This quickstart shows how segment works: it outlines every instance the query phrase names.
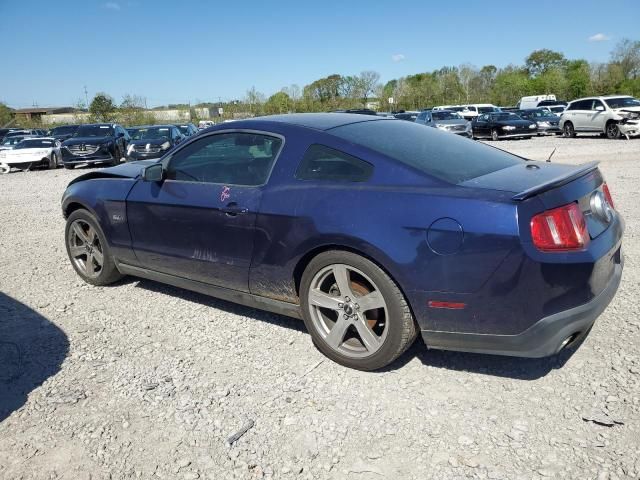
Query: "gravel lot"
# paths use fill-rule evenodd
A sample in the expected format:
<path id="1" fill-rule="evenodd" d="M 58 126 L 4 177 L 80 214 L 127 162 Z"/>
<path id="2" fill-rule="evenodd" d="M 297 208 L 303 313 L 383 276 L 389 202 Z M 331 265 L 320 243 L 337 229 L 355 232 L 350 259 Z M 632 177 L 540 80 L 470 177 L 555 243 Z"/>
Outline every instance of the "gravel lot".
<path id="1" fill-rule="evenodd" d="M 98 288 L 82 283 L 69 265 L 64 247 L 60 197 L 68 181 L 86 170 L 21 172 L 0 177 L 0 478 L 178 478 L 449 479 L 453 478 L 530 479 L 538 478 L 613 479 L 640 478 L 640 309 L 637 296 L 640 285 L 640 140 L 610 141 L 598 137 L 570 139 L 552 138 L 500 142 L 495 145 L 533 159 L 544 159 L 557 147 L 553 160 L 576 163 L 599 159 L 619 210 L 626 219 L 626 268 L 619 293 L 579 350 L 548 359 L 531 360 L 426 350 L 419 341 L 388 370 L 372 374 L 349 370 L 326 360 L 313 346 L 301 322 L 146 281 L 128 279 L 112 287 Z M 230 447 L 227 438 L 244 428 L 249 430 Z"/>

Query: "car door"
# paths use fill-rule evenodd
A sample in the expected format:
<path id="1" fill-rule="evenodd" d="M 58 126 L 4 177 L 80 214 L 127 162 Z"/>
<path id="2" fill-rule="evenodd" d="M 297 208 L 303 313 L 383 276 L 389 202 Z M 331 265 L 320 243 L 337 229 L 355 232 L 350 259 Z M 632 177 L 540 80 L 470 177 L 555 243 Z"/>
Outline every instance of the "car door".
<path id="1" fill-rule="evenodd" d="M 594 99 L 592 102 L 591 108 L 587 117 L 588 129 L 592 131 L 600 131 L 604 133 L 607 116 L 606 108 L 602 101 L 598 99 Z"/>
<path id="2" fill-rule="evenodd" d="M 127 198 L 127 213 L 134 252 L 142 267 L 152 270 L 241 291 L 248 291 L 248 277 L 253 248 L 254 228 L 262 191 L 285 139 L 277 135 L 244 131 L 223 131 L 204 135 L 178 147 L 174 153 L 163 160 L 166 178 L 161 182 L 138 181 Z"/>
<path id="3" fill-rule="evenodd" d="M 566 118 L 572 122 L 576 131 L 581 131 L 588 130 L 589 126 L 588 117 L 590 113 L 592 102 L 592 100 L 582 100 L 575 103 L 571 111 L 571 115 Z"/>
<path id="4" fill-rule="evenodd" d="M 481 137 L 488 136 L 490 131 L 488 119 L 488 114 L 481 114 L 475 119 L 472 125 L 473 133 L 476 136 Z"/>

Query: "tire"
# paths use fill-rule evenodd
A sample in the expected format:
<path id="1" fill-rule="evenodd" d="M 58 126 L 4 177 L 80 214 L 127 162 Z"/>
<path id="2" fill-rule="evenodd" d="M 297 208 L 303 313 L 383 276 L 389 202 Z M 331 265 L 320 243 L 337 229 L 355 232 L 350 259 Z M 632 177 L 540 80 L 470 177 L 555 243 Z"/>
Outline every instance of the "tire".
<path id="1" fill-rule="evenodd" d="M 621 135 L 620 130 L 618 126 L 615 122 L 611 121 L 609 122 L 608 122 L 605 128 L 606 128 L 606 135 L 608 139 L 619 139 Z"/>
<path id="2" fill-rule="evenodd" d="M 109 164 L 109 166 L 117 166 L 120 162 L 122 155 L 121 155 L 119 147 L 116 147 L 114 155 L 114 159 Z"/>
<path id="3" fill-rule="evenodd" d="M 73 164 L 63 164 L 64 168 L 67 169 L 74 169 L 75 167 L 75 165 Z"/>
<path id="4" fill-rule="evenodd" d="M 492 129 L 491 134 L 491 139 L 494 141 L 498 141 L 499 139 L 499 134 L 497 129 Z"/>
<path id="5" fill-rule="evenodd" d="M 563 126 L 563 134 L 565 138 L 572 138 L 576 137 L 576 135 L 574 127 L 572 123 L 573 122 L 566 122 Z"/>
<path id="6" fill-rule="evenodd" d="M 67 252 L 72 265 L 77 274 L 87 283 L 99 286 L 110 284 L 122 278 L 122 274 L 118 271 L 103 232 L 98 222 L 92 214 L 86 210 L 81 209 L 73 212 L 67 219 L 65 231 L 65 243 Z"/>
<path id="7" fill-rule="evenodd" d="M 9 165 L 5 164 L 0 164 L 0 175 L 7 174 L 9 174 L 11 170 L 11 168 Z"/>
<path id="8" fill-rule="evenodd" d="M 49 169 L 57 169 L 58 165 L 58 160 L 57 155 L 53 152 L 49 164 Z"/>
<path id="9" fill-rule="evenodd" d="M 391 363 L 403 353 L 415 340 L 418 331 L 410 309 L 403 294 L 391 278 L 376 264 L 354 253 L 342 251 L 326 251 L 313 258 L 303 273 L 300 290 L 301 306 L 305 324 L 317 348 L 330 359 L 346 367 L 367 371 L 379 369 Z M 366 308 L 363 299 L 367 295 L 370 308 Z M 340 282 L 347 292 L 345 296 L 339 286 Z M 331 332 L 337 332 L 332 337 Z"/>

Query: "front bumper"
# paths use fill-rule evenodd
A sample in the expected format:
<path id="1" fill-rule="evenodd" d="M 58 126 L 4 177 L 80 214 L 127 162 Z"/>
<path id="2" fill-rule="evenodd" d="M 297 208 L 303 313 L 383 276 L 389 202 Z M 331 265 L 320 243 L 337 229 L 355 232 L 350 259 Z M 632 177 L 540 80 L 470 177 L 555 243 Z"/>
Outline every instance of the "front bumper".
<path id="1" fill-rule="evenodd" d="M 554 135 L 562 133 L 562 131 L 559 126 L 560 125 L 553 125 L 549 127 L 543 127 L 539 126 L 538 129 L 538 134 L 543 135 Z"/>
<path id="2" fill-rule="evenodd" d="M 499 134 L 499 138 L 501 139 L 508 138 L 529 138 L 538 134 L 538 130 L 535 130 L 527 132 L 511 133 L 504 133 L 500 132 Z"/>
<path id="3" fill-rule="evenodd" d="M 587 303 L 544 317 L 520 334 L 513 335 L 481 334 L 422 330 L 421 334 L 428 348 L 500 355 L 536 358 L 551 356 L 559 352 L 563 347 L 577 343 L 587 336 L 597 317 L 604 311 L 615 295 L 621 280 L 624 260 L 620 249 L 619 254 L 619 263 L 615 264 L 614 273 L 603 291 Z"/>
<path id="4" fill-rule="evenodd" d="M 128 162 L 145 160 L 156 159 L 161 158 L 167 150 L 163 150 L 159 152 L 151 152 L 149 153 L 137 152 L 134 150 L 127 154 L 126 159 Z"/>
<path id="5" fill-rule="evenodd" d="M 640 121 L 633 121 L 635 122 L 618 123 L 618 127 L 622 135 L 629 136 L 629 137 L 634 136 L 640 136 Z"/>

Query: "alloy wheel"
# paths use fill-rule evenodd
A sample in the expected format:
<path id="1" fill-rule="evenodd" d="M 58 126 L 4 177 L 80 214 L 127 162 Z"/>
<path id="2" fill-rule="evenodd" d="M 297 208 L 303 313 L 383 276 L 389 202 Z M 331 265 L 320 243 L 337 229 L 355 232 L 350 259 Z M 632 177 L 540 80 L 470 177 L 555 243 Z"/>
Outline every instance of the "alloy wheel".
<path id="1" fill-rule="evenodd" d="M 94 228 L 87 222 L 78 218 L 72 224 L 69 229 L 68 242 L 70 256 L 78 270 L 88 277 L 93 278 L 98 277 L 102 270 L 104 262 L 104 253 L 98 236 Z"/>
<path id="2" fill-rule="evenodd" d="M 371 356 L 380 349 L 384 343 L 388 332 L 388 307 L 381 291 L 370 278 L 357 268 L 344 264 L 333 264 L 322 269 L 313 277 L 308 293 L 309 311 L 314 327 L 329 347 L 343 355 L 350 358 L 361 358 Z"/>

